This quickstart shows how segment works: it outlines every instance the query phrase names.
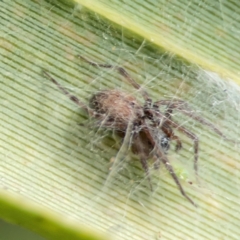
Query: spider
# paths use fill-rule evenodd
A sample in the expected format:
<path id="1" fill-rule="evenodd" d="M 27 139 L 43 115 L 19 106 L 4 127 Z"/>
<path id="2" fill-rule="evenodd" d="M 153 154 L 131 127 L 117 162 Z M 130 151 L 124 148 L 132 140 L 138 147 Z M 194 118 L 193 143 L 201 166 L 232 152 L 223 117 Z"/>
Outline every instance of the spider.
<path id="1" fill-rule="evenodd" d="M 172 119 L 173 110 L 181 111 L 182 113 L 208 127 L 220 136 L 229 141 L 234 142 L 233 140 L 229 139 L 217 128 L 210 122 L 193 112 L 186 102 L 182 100 L 161 100 L 153 102 L 149 95 L 128 73 L 123 67 L 115 66 L 107 64 L 100 64 L 92 62 L 79 55 L 78 57 L 92 66 L 106 68 L 115 70 L 127 80 L 135 89 L 139 90 L 145 101 L 143 106 L 139 103 L 135 97 L 123 91 L 115 89 L 103 90 L 93 94 L 89 102 L 89 107 L 85 104 L 58 83 L 47 71 L 43 70 L 43 74 L 50 80 L 67 96 L 76 104 L 87 112 L 89 116 L 97 120 L 96 125 L 112 130 L 124 141 L 129 131 L 131 140 L 129 142 L 132 152 L 138 156 L 146 175 L 152 191 L 152 187 L 147 160 L 155 157 L 155 168 L 158 168 L 160 163 L 163 163 L 175 182 L 181 193 L 192 205 L 197 206 L 193 200 L 187 195 L 180 182 L 174 170 L 167 157 L 167 153 L 171 141 L 176 141 L 176 146 L 175 150 L 178 151 L 183 147 L 180 138 L 174 133 L 174 129 L 180 131 L 193 141 L 194 148 L 194 167 L 196 174 L 198 169 L 197 165 L 198 161 L 199 143 L 198 136 Z M 160 106 L 167 106 L 164 112 L 160 111 Z"/>

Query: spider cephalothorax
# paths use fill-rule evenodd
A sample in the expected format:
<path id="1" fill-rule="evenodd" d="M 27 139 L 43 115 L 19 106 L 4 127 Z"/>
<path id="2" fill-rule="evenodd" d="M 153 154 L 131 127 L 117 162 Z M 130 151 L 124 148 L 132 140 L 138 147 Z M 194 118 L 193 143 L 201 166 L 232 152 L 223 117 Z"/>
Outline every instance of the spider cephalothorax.
<path id="1" fill-rule="evenodd" d="M 162 162 L 171 175 L 183 196 L 196 207 L 196 205 L 193 201 L 185 192 L 177 176 L 166 155 L 170 145 L 170 141 L 176 141 L 176 151 L 182 148 L 182 144 L 178 136 L 175 135 L 173 129 L 180 131 L 192 140 L 194 144 L 194 168 L 197 174 L 197 167 L 199 143 L 198 137 L 192 132 L 186 128 L 172 120 L 172 113 L 174 109 L 180 111 L 186 115 L 207 126 L 227 141 L 236 142 L 229 139 L 217 128 L 211 123 L 200 116 L 194 114 L 186 102 L 179 100 L 161 100 L 153 102 L 146 91 L 142 90 L 140 85 L 133 80 L 124 68 L 110 65 L 93 63 L 82 57 L 77 56 L 93 66 L 116 69 L 121 75 L 127 79 L 130 84 L 141 92 L 145 102 L 143 106 L 139 103 L 135 97 L 123 91 L 115 89 L 99 91 L 92 96 L 89 102 L 89 106 L 80 101 L 77 97 L 72 95 L 45 71 L 43 71 L 44 75 L 57 85 L 59 89 L 75 103 L 87 111 L 90 116 L 96 119 L 96 125 L 112 130 L 121 138 L 124 139 L 128 136 L 127 131 L 130 131 L 131 139 L 129 142 L 132 152 L 138 156 L 145 171 L 152 191 L 152 187 L 147 160 L 151 158 L 156 159 L 156 167 Z M 166 106 L 165 112 L 161 112 L 158 108 L 162 106 Z"/>

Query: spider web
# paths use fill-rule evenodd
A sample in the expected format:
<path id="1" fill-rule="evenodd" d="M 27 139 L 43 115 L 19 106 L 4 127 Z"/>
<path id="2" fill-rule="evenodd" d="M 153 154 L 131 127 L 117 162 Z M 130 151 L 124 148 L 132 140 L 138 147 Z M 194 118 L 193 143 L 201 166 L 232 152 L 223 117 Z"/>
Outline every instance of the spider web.
<path id="1" fill-rule="evenodd" d="M 151 42 L 107 21 L 94 13 L 90 13 L 78 5 L 74 7 L 61 2 L 27 1 L 20 2 L 9 1 L 1 4 L 9 4 L 2 13 L 1 25 L 3 34 L 1 41 L 2 67 L 2 116 L 1 127 L 3 156 L 1 162 L 0 180 L 3 188 L 16 192 L 55 211 L 99 229 L 113 233 L 116 239 L 155 239 L 156 235 L 165 239 L 214 239 L 239 239 L 239 146 L 226 141 L 208 128 L 179 112 L 174 111 L 173 119 L 200 137 L 199 160 L 199 183 L 197 183 L 193 165 L 193 143 L 186 136 L 176 131 L 183 143 L 183 149 L 176 154 L 173 141 L 167 155 L 185 191 L 200 206 L 195 210 L 180 193 L 173 180 L 162 164 L 159 170 L 153 170 L 153 160 L 149 160 L 150 175 L 154 189 L 151 193 L 148 181 L 137 156 L 125 151 L 131 144 L 131 139 L 126 138 L 124 144 L 107 129 L 96 127 L 96 122 L 58 90 L 50 81 L 41 74 L 44 68 L 63 86 L 85 103 L 89 102 L 90 97 L 95 93 L 107 89 L 117 89 L 128 92 L 138 99 L 139 103 L 145 104 L 139 91 L 133 88 L 113 69 L 96 68 L 75 58 L 79 54 L 95 62 L 123 66 L 129 73 L 150 95 L 153 100 L 168 99 L 182 99 L 188 103 L 195 113 L 214 123 L 224 134 L 234 140 L 239 140 L 239 87 L 231 83 L 232 79 L 223 79 L 217 74 L 190 63 L 179 57 L 165 49 L 160 49 L 151 43 L 157 40 L 151 37 Z M 217 63 L 224 69 L 238 69 L 239 40 L 238 7 L 233 7 L 232 19 L 228 12 L 228 1 L 187 1 L 179 11 L 170 12 L 181 1 L 129 1 L 108 1 L 108 5 L 114 4 L 128 16 L 132 16 L 130 7 L 138 3 L 136 15 L 140 24 L 148 18 L 154 31 L 159 32 L 170 42 L 174 40 L 184 49 L 199 50 L 198 54 Z M 203 25 L 212 18 L 205 18 L 205 10 L 209 12 L 218 7 L 221 21 L 215 30 Z M 219 48 L 214 52 L 209 45 L 202 44 L 201 39 L 205 39 L 207 44 L 213 38 Z M 8 19 L 6 13 L 10 8 L 14 9 Z M 149 6 L 152 17 L 146 13 Z M 203 36 L 199 37 L 195 32 L 202 32 Z M 237 41 L 231 43 L 229 35 Z M 157 16 L 162 17 L 163 21 L 153 18 Z M 198 5 L 199 11 L 191 7 Z"/>
<path id="2" fill-rule="evenodd" d="M 110 60 L 104 61 L 105 56 L 101 56 L 101 59 L 94 59 L 95 62 L 113 64 L 125 67 L 134 78 L 144 89 L 148 91 L 154 100 L 165 99 L 183 99 L 189 103 L 195 113 L 214 123 L 224 134 L 233 139 L 238 139 L 239 133 L 238 128 L 239 116 L 238 105 L 239 107 L 238 87 L 220 78 L 216 73 L 210 72 L 193 65 L 189 65 L 167 52 L 159 52 L 156 54 L 149 54 L 148 43 L 144 40 L 138 43 L 138 47 L 134 50 L 129 46 L 123 30 L 121 33 L 122 38 L 119 44 L 115 49 L 116 55 L 113 61 Z M 226 197 L 225 188 L 218 188 L 212 180 L 212 175 L 222 184 L 226 184 L 225 171 L 229 171 L 227 162 L 216 160 L 225 156 L 236 160 L 237 156 L 236 154 L 237 146 L 226 142 L 223 138 L 218 136 L 206 127 L 176 111 L 175 110 L 174 117 L 181 125 L 190 129 L 200 137 L 199 161 L 200 177 L 200 185 L 195 180 L 195 174 L 193 170 L 193 146 L 192 142 L 180 133 L 179 135 L 183 140 L 183 150 L 178 153 L 174 153 L 174 143 L 172 143 L 168 156 L 184 188 L 198 194 L 208 196 L 213 199 L 223 198 L 228 201 L 230 195 Z M 151 161 L 148 164 L 151 170 L 151 177 L 154 184 L 154 192 L 149 191 L 148 183 L 139 163 L 136 156 L 135 157 L 130 154 L 126 155 L 123 149 L 129 147 L 121 144 L 117 147 L 114 147 L 115 151 L 109 154 L 109 148 L 104 146 L 104 155 L 111 156 L 106 159 L 114 159 L 113 168 L 110 172 L 106 173 L 106 181 L 103 182 L 104 191 L 98 194 L 94 201 L 96 203 L 108 195 L 113 196 L 120 196 L 124 198 L 123 202 L 120 220 L 121 224 L 113 230 L 123 232 L 127 229 L 129 230 L 132 226 L 127 227 L 123 222 L 127 221 L 126 216 L 134 201 L 145 210 L 149 205 L 149 200 L 154 201 L 153 199 L 160 194 L 162 203 L 172 199 L 173 195 L 168 195 L 169 188 L 171 185 L 171 190 L 178 199 L 184 200 L 167 171 L 161 166 L 160 172 L 152 170 Z M 135 88 L 130 89 L 129 85 L 113 70 L 106 70 L 89 66 L 85 66 L 93 76 L 89 86 L 84 90 L 91 93 L 91 84 L 99 91 L 106 89 L 119 89 L 129 92 L 138 98 L 141 103 L 143 103 L 141 96 Z M 100 136 L 95 134 L 90 142 L 95 143 L 93 149 L 98 152 L 99 145 L 103 138 L 109 136 L 109 132 L 104 132 L 100 129 Z M 104 32 L 104 44 L 111 42 L 109 35 L 112 33 Z M 226 185 L 232 189 L 234 183 L 238 178 L 236 174 L 236 178 Z M 232 122 L 236 123 L 233 128 Z M 196 198 L 201 201 L 202 197 Z M 229 195 L 232 190 L 228 190 Z M 95 161 L 101 161 L 99 158 Z"/>
<path id="3" fill-rule="evenodd" d="M 239 116 L 238 105 L 239 107 L 238 87 L 223 80 L 215 73 L 203 70 L 195 66 L 188 66 L 183 62 L 178 62 L 172 55 L 167 53 L 159 54 L 157 58 L 141 55 L 144 50 L 144 40 L 137 51 L 137 57 L 132 50 L 127 53 L 126 46 L 119 48 L 119 54 L 113 63 L 120 66 L 123 61 L 124 65 L 133 76 L 138 77 L 141 86 L 149 92 L 154 100 L 165 99 L 184 99 L 192 108 L 195 113 L 214 123 L 224 134 L 233 139 L 238 140 L 239 133 L 238 128 Z M 193 146 L 192 141 L 188 139 L 179 132 L 179 135 L 183 141 L 183 150 L 178 153 L 174 153 L 174 143 L 171 143 L 171 147 L 168 156 L 184 188 L 188 191 L 194 192 L 203 196 L 208 196 L 212 199 L 222 199 L 229 200 L 230 192 L 234 190 L 228 190 L 228 197 L 225 192 L 227 186 L 233 189 L 234 182 L 238 180 L 238 175 L 228 183 L 225 178 L 226 172 L 231 171 L 223 160 L 217 159 L 231 158 L 236 160 L 237 156 L 237 146 L 226 142 L 223 138 L 218 136 L 205 126 L 205 127 L 193 120 L 176 111 L 175 110 L 173 118 L 177 120 L 181 125 L 186 127 L 198 135 L 200 139 L 199 160 L 199 167 L 200 185 L 196 182 L 195 174 L 193 170 Z M 111 172 L 106 173 L 106 178 L 103 183 L 101 191 L 93 201 L 93 207 L 96 207 L 97 203 L 107 196 L 120 196 L 125 199 L 120 216 L 121 227 L 116 227 L 113 231 L 121 231 L 129 230 L 132 226 L 127 227 L 124 223 L 126 221 L 126 215 L 131 207 L 132 202 L 137 202 L 143 209 L 147 208 L 149 199 L 153 199 L 160 194 L 162 202 L 172 199 L 172 195 L 168 196 L 169 186 L 180 201 L 184 200 L 168 173 L 162 165 L 160 171 L 154 171 L 150 160 L 149 164 L 151 176 L 154 186 L 154 192 L 149 191 L 149 186 L 143 171 L 136 157 L 122 150 L 129 147 L 123 144 L 120 149 L 121 143 L 117 148 L 111 141 L 111 154 L 109 154 L 109 147 L 103 146 L 104 155 L 111 156 L 106 159 L 114 159 Z M 143 103 L 141 96 L 136 89 L 129 90 L 129 87 L 119 75 L 112 70 L 95 69 L 92 67 L 87 67 L 88 71 L 93 71 L 96 75 L 90 84 L 94 85 L 99 91 L 109 88 L 118 89 L 129 92 L 138 98 L 141 103 Z M 104 137 L 108 137 L 110 133 L 99 129 L 90 140 L 93 145 L 92 149 L 97 152 L 102 151 L 99 148 Z M 227 185 L 223 188 L 219 188 L 212 180 L 212 176 L 222 183 Z M 134 67 L 138 69 L 142 67 L 141 75 Z M 198 202 L 202 200 L 202 197 L 197 197 Z M 98 156 L 96 161 L 102 161 Z M 236 123 L 233 128 L 232 122 Z M 117 82 L 117 87 L 113 85 Z"/>

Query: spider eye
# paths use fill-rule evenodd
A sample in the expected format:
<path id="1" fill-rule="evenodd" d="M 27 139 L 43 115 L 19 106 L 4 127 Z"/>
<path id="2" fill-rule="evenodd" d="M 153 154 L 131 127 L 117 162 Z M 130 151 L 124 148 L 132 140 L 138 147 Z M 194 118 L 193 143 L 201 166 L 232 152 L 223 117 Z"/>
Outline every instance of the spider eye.
<path id="1" fill-rule="evenodd" d="M 170 139 L 168 137 L 164 136 L 161 138 L 161 146 L 165 152 L 169 149 L 170 145 L 169 142 L 170 144 Z"/>

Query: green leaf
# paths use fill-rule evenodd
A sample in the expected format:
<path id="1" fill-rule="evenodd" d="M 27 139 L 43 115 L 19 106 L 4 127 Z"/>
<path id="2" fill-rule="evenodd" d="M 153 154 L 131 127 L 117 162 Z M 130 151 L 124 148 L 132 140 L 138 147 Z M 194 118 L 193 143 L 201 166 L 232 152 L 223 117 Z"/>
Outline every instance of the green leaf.
<path id="1" fill-rule="evenodd" d="M 197 182 L 193 168 L 193 142 L 181 133 L 175 132 L 183 142 L 183 149 L 178 153 L 174 152 L 173 141 L 168 156 L 186 193 L 195 201 L 199 208 L 194 207 L 182 196 L 170 175 L 161 164 L 160 170 L 150 170 L 154 191 L 150 191 L 148 182 L 136 155 L 127 154 L 115 173 L 109 178 L 109 170 L 118 153 L 120 142 L 104 129 L 94 127 L 94 119 L 88 118 L 87 114 L 69 99 L 48 79 L 42 74 L 43 68 L 72 94 L 87 104 L 93 94 L 104 89 L 120 89 L 134 95 L 143 104 L 141 93 L 130 86 L 124 78 L 111 69 L 96 68 L 78 58 L 78 54 L 94 62 L 123 66 L 128 72 L 151 96 L 154 100 L 165 99 L 182 99 L 188 102 L 194 112 L 214 123 L 225 135 L 234 140 L 239 138 L 239 87 L 220 78 L 224 78 L 239 82 L 239 20 L 238 2 L 222 1 L 109 1 L 34 1 L 26 0 L 22 1 L 0 1 L 0 19 L 1 113 L 0 130 L 1 134 L 0 167 L 0 190 L 0 217 L 6 220 L 31 229 L 48 238 L 55 239 L 107 239 L 96 231 L 107 233 L 115 239 L 238 239 L 239 233 L 239 163 L 238 145 L 229 142 L 206 127 L 182 114 L 174 113 L 174 119 L 200 137 L 199 160 L 199 182 Z"/>
<path id="2" fill-rule="evenodd" d="M 27 200 L 18 194 L 11 194 L 7 191 L 1 190 L 0 208 L 1 212 L 1 217 L 11 222 L 16 223 L 29 228 L 36 231 L 40 233 L 48 238 L 55 239 L 84 239 L 89 240 L 108 239 L 106 235 L 100 234 L 96 231 L 72 219 L 62 215 L 54 213 L 54 212 L 31 201 Z"/>

